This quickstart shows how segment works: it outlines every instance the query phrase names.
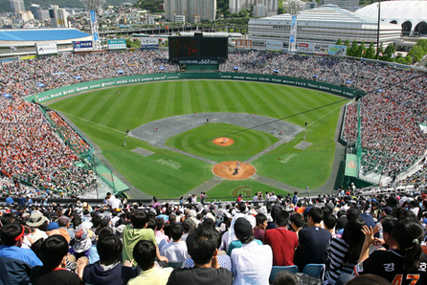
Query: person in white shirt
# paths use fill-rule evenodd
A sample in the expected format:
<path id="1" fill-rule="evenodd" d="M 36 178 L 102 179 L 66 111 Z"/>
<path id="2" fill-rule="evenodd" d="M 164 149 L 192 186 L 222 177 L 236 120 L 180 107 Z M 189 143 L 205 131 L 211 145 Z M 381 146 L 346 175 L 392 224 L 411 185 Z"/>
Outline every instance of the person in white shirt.
<path id="1" fill-rule="evenodd" d="M 273 259 L 273 255 L 271 247 L 268 245 L 259 245 L 254 239 L 252 226 L 248 220 L 244 218 L 238 218 L 235 223 L 234 230 L 237 237 L 242 243 L 242 247 L 233 249 L 231 253 L 232 266 L 234 277 L 233 285 L 242 285 L 249 284 L 268 285 L 269 283 L 269 277 L 272 269 Z"/>
<path id="2" fill-rule="evenodd" d="M 187 248 L 186 242 L 181 240 L 184 231 L 182 226 L 179 224 L 174 224 L 170 230 L 170 236 L 172 237 L 172 241 L 161 248 L 161 255 L 166 256 L 170 262 L 184 262 L 189 256 Z"/>

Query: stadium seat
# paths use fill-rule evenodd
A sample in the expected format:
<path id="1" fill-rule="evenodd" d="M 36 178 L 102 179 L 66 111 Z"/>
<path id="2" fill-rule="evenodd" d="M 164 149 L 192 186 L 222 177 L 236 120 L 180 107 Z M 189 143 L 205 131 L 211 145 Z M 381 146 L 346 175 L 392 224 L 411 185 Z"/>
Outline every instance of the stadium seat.
<path id="1" fill-rule="evenodd" d="M 296 265 L 292 265 L 290 266 L 273 266 L 270 275 L 269 279 L 269 283 L 272 284 L 274 280 L 277 273 L 281 271 L 287 271 L 293 273 L 298 273 L 299 271 L 297 266 Z"/>
<path id="2" fill-rule="evenodd" d="M 183 264 L 183 262 L 169 262 L 166 267 L 179 268 L 181 268 Z"/>
<path id="3" fill-rule="evenodd" d="M 322 270 L 325 266 L 325 264 L 307 264 L 304 268 L 302 272 L 303 273 L 316 278 L 320 278 L 320 277 Z"/>

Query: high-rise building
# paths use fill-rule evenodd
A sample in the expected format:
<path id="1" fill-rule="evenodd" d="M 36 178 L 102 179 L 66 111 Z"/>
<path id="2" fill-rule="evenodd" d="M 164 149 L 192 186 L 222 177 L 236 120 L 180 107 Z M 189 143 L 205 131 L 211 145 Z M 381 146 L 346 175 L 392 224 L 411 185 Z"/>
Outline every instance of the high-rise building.
<path id="1" fill-rule="evenodd" d="M 33 14 L 35 19 L 40 20 L 42 20 L 42 7 L 41 9 L 40 5 L 36 4 L 32 4 L 30 8 L 30 9 Z"/>
<path id="2" fill-rule="evenodd" d="M 180 15 L 185 16 L 185 19 L 196 19 L 209 21 L 213 21 L 216 19 L 216 15 L 217 1 L 215 0 L 165 0 L 165 18 L 170 21 L 174 21 L 176 15 Z"/>
<path id="3" fill-rule="evenodd" d="M 24 12 L 25 11 L 25 7 L 24 2 L 23 0 L 8 0 L 10 1 L 11 9 L 12 7 L 12 12 L 16 13 L 20 12 Z"/>
<path id="4" fill-rule="evenodd" d="M 259 4 L 254 6 L 253 14 L 255 18 L 267 17 L 267 7 L 263 5 Z"/>
<path id="5" fill-rule="evenodd" d="M 49 14 L 51 21 L 51 27 L 57 27 L 55 28 L 65 27 L 69 27 L 69 26 L 65 9 L 57 7 L 59 6 L 57 5 L 51 5 L 51 7 L 49 10 Z"/>
<path id="6" fill-rule="evenodd" d="M 229 5 L 229 12 L 232 13 L 238 13 L 243 10 L 249 10 L 253 7 L 257 5 L 261 5 L 267 7 L 268 15 L 273 15 L 277 14 L 278 10 L 278 0 L 230 0 Z"/>

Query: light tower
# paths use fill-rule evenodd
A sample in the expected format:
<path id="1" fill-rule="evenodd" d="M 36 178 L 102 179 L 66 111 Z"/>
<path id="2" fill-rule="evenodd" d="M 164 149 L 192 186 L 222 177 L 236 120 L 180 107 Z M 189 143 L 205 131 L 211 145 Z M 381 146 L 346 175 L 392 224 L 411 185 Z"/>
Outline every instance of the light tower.
<path id="1" fill-rule="evenodd" d="M 284 3 L 284 7 L 287 12 L 292 15 L 292 20 L 290 30 L 290 34 L 288 51 L 291 52 L 296 52 L 296 48 L 297 26 L 297 16 L 305 7 L 305 3 L 299 0 L 290 0 Z"/>
<path id="2" fill-rule="evenodd" d="M 81 0 L 82 3 L 90 12 L 91 27 L 93 43 L 94 47 L 95 50 L 99 50 L 101 47 L 101 42 L 99 37 L 98 24 L 96 17 L 96 11 L 102 7 L 106 0 Z"/>

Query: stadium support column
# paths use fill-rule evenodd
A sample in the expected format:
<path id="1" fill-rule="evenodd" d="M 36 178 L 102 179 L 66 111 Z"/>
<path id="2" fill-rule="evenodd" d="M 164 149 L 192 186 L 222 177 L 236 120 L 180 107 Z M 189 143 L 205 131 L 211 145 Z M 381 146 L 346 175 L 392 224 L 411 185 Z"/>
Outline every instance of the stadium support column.
<path id="1" fill-rule="evenodd" d="M 378 0 L 378 17 L 377 21 L 378 19 L 377 28 L 377 61 L 379 58 L 379 48 L 380 44 L 379 40 L 380 34 L 380 20 L 381 22 L 380 15 L 380 4 L 381 0 Z"/>
<path id="2" fill-rule="evenodd" d="M 297 48 L 296 49 L 297 28 L 297 15 L 304 9 L 305 5 L 305 3 L 299 0 L 290 0 L 284 3 L 284 7 L 288 13 L 292 15 L 292 20 L 290 29 L 290 33 L 288 51 L 291 52 L 296 52 Z"/>

